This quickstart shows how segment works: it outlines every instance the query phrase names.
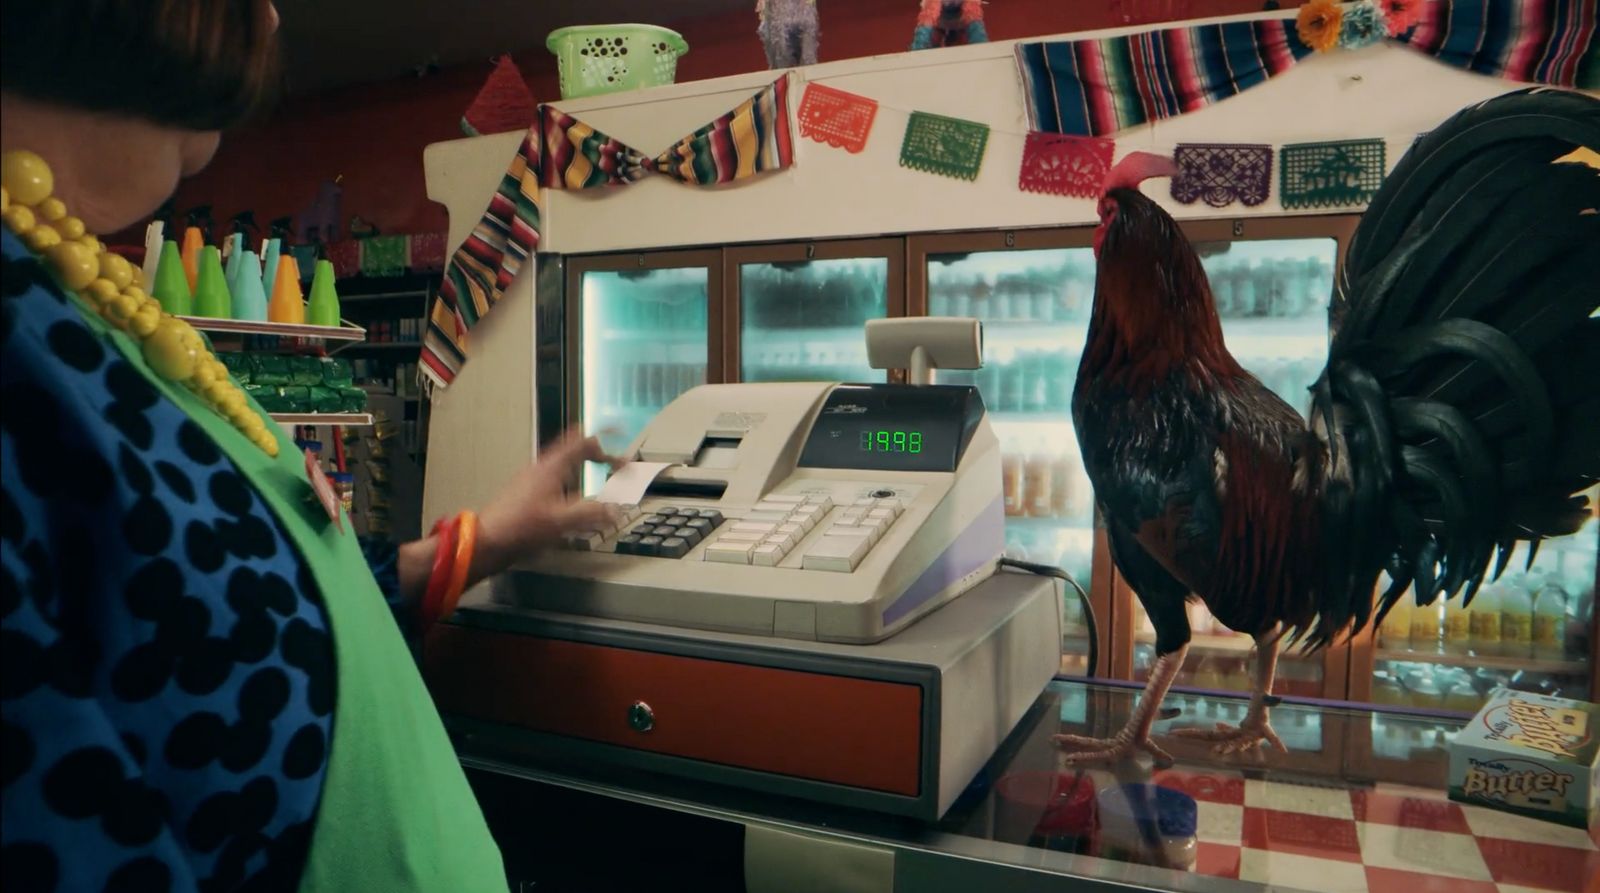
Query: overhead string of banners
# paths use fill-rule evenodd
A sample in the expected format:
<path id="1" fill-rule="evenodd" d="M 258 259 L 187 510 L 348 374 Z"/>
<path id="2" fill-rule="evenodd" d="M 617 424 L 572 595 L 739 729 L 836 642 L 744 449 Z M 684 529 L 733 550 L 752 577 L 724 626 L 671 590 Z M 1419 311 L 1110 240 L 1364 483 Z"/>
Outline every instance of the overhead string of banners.
<path id="1" fill-rule="evenodd" d="M 452 256 L 429 316 L 420 365 L 425 387 L 447 387 L 467 360 L 470 329 L 495 305 L 540 241 L 540 189 L 613 187 L 658 174 L 696 186 L 724 184 L 788 168 L 795 159 L 788 100 L 793 78 L 804 89 L 795 118 L 802 136 L 855 154 L 864 150 L 883 108 L 905 117 L 899 160 L 902 167 L 975 182 L 995 134 L 1021 143 L 1017 188 L 1032 193 L 1094 199 L 1116 153 L 1115 133 L 1207 107 L 1266 81 L 1314 54 L 1390 41 L 1459 68 L 1519 81 L 1587 88 L 1600 87 L 1600 50 L 1593 3 L 1550 4 L 1544 0 L 1313 0 L 1293 14 L 1088 39 L 1018 43 L 1016 54 L 1029 130 L 1023 131 L 883 103 L 787 72 L 720 117 L 656 154 L 642 153 L 553 107 L 541 106 L 480 222 Z M 1275 193 L 1284 210 L 1364 207 L 1383 182 L 1390 144 L 1410 145 L 1420 134 L 1389 134 L 1374 137 L 1276 145 L 1266 142 L 1157 144 L 1141 139 L 1137 148 L 1170 153 L 1178 165 L 1170 191 L 1178 203 L 1261 206 Z"/>

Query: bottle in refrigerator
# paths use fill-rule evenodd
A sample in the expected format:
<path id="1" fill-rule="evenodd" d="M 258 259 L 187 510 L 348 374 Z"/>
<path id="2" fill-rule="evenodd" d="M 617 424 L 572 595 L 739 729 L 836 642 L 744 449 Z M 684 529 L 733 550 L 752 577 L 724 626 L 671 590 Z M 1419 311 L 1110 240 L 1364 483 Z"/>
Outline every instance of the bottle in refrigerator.
<path id="1" fill-rule="evenodd" d="M 1000 392 L 997 401 L 997 408 L 1006 411 L 1017 411 L 1024 408 L 1024 372 L 1020 356 L 1013 354 L 997 371 Z"/>
<path id="2" fill-rule="evenodd" d="M 1471 645 L 1473 653 L 1482 656 L 1498 656 L 1501 652 L 1501 586 L 1496 583 L 1484 585 L 1473 598 L 1470 626 Z"/>
<path id="3" fill-rule="evenodd" d="M 1378 631 L 1379 647 L 1388 650 L 1406 650 L 1410 648 L 1410 638 L 1412 615 L 1415 609 L 1409 598 L 1404 595 L 1394 605 L 1384 619 Z"/>
<path id="4" fill-rule="evenodd" d="M 1374 684 L 1373 695 L 1373 703 L 1389 706 L 1404 706 L 1407 701 L 1407 694 L 1397 678 L 1390 673 L 1377 678 Z"/>
<path id="5" fill-rule="evenodd" d="M 1412 610 L 1410 628 L 1410 646 L 1412 650 L 1424 653 L 1438 653 L 1440 643 L 1440 620 L 1438 612 L 1438 602 L 1433 605 L 1417 606 Z"/>
<path id="6" fill-rule="evenodd" d="M 1458 603 L 1447 602 L 1445 610 L 1443 638 L 1444 652 L 1450 654 L 1467 654 L 1470 649 L 1470 628 L 1473 611 L 1470 607 L 1464 607 Z"/>
<path id="7" fill-rule="evenodd" d="M 1532 634 L 1533 656 L 1547 660 L 1561 660 L 1564 656 L 1564 645 L 1567 605 L 1567 594 L 1560 582 L 1551 575 L 1547 575 L 1539 589 L 1534 607 Z"/>
<path id="8" fill-rule="evenodd" d="M 1041 413 L 1051 406 L 1050 400 L 1047 369 L 1049 356 L 1043 353 L 1036 352 L 1028 355 L 1024 367 L 1026 377 L 1024 381 L 1025 405 L 1028 412 Z"/>
<path id="9" fill-rule="evenodd" d="M 1046 379 L 1045 406 L 1048 410 L 1066 415 L 1070 412 L 1070 397 L 1074 382 L 1074 372 L 1067 356 L 1063 351 L 1046 355 L 1046 360 L 1041 370 Z"/>
<path id="10" fill-rule="evenodd" d="M 1005 452 L 1002 456 L 1002 476 L 1004 512 L 1006 516 L 1017 517 L 1024 515 L 1023 486 L 1023 459 L 1019 454 Z"/>
<path id="11" fill-rule="evenodd" d="M 1034 517 L 1049 517 L 1052 513 L 1051 504 L 1053 496 L 1052 477 L 1052 458 L 1045 450 L 1045 443 L 1036 442 L 1026 459 L 1023 472 L 1024 509 L 1027 515 Z"/>
<path id="12" fill-rule="evenodd" d="M 1446 672 L 1441 670 L 1441 686 L 1443 690 L 1443 705 L 1444 709 L 1462 713 L 1475 713 L 1482 704 L 1482 699 L 1473 685 L 1470 675 L 1464 670 L 1456 668 Z"/>
<path id="13" fill-rule="evenodd" d="M 1501 603 L 1501 636 L 1502 654 L 1507 656 L 1530 657 L 1532 644 L 1533 602 L 1526 589 L 1526 577 L 1518 573 L 1505 583 Z"/>
<path id="14" fill-rule="evenodd" d="M 1059 518 L 1067 518 L 1072 516 L 1071 508 L 1072 504 L 1071 497 L 1075 476 L 1074 464 L 1069 456 L 1064 452 L 1055 456 L 1050 465 L 1051 480 L 1050 515 Z"/>

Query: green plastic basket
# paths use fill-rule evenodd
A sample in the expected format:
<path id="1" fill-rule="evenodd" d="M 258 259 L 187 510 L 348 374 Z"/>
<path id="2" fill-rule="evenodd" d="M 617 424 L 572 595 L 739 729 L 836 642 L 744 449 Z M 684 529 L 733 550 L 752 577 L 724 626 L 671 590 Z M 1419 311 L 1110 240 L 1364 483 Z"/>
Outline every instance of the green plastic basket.
<path id="1" fill-rule="evenodd" d="M 551 32 L 547 38 L 547 48 L 557 57 L 561 96 L 570 99 L 674 83 L 677 59 L 688 51 L 688 45 L 679 33 L 660 27 L 641 23 L 567 27 Z"/>

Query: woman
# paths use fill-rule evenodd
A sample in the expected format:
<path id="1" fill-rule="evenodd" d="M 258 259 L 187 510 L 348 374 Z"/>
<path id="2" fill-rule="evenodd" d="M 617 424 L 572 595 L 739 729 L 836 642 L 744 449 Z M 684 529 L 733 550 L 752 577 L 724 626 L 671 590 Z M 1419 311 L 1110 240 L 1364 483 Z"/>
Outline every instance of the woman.
<path id="1" fill-rule="evenodd" d="M 4 0 L 0 119 L 5 197 L 0 315 L 3 635 L 3 889 L 8 890 L 504 890 L 501 862 L 383 597 L 402 620 L 445 613 L 458 590 L 571 529 L 595 525 L 605 509 L 566 498 L 562 486 L 585 461 L 604 461 L 596 441 L 571 437 L 517 477 L 494 505 L 455 517 L 442 534 L 372 558 L 388 585 L 382 593 L 356 541 L 321 507 L 293 446 L 227 378 L 199 338 L 143 295 L 131 266 L 106 254 L 92 234 L 118 231 L 149 215 L 184 177 L 207 164 L 224 129 L 257 110 L 276 82 L 276 11 L 268 0 L 77 0 Z"/>

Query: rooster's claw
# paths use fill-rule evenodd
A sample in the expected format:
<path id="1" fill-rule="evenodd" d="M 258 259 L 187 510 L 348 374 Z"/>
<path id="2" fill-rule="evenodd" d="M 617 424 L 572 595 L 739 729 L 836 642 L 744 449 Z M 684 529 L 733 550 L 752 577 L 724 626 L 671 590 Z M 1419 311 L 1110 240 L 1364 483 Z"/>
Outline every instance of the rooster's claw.
<path id="1" fill-rule="evenodd" d="M 1150 753 L 1158 767 L 1173 766 L 1174 760 L 1168 753 L 1147 738 L 1137 740 L 1131 735 L 1123 734 L 1107 739 L 1065 734 L 1057 734 L 1053 739 L 1058 746 L 1083 749 L 1079 752 L 1067 754 L 1063 758 L 1066 763 L 1116 762 L 1131 759 L 1139 749 Z"/>
<path id="2" fill-rule="evenodd" d="M 1266 718 L 1255 720 L 1248 718 L 1238 726 L 1218 722 L 1215 729 L 1188 728 L 1174 730 L 1169 733 L 1176 737 L 1214 742 L 1213 751 L 1220 754 L 1242 753 L 1259 747 L 1265 742 L 1283 753 L 1289 752 Z"/>

